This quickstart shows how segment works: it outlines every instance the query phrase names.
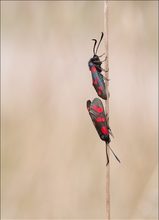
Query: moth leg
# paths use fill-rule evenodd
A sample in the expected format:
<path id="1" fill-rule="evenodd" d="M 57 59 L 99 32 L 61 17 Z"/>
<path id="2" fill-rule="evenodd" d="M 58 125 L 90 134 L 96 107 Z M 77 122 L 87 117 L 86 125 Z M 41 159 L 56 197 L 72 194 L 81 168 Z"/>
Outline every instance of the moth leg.
<path id="1" fill-rule="evenodd" d="M 106 53 L 101 54 L 103 55 L 101 55 L 97 57 L 101 57 Z"/>
<path id="2" fill-rule="evenodd" d="M 100 73 L 103 77 L 104 79 L 105 80 L 110 81 L 110 79 L 106 78 L 104 75 Z M 108 93 L 109 97 L 111 96 L 109 95 Z"/>
<path id="3" fill-rule="evenodd" d="M 103 69 L 103 68 L 98 66 L 95 64 L 94 64 L 96 68 L 97 68 L 102 71 L 107 72 L 109 71 L 109 69 L 107 70 Z"/>
<path id="4" fill-rule="evenodd" d="M 107 72 L 109 71 L 109 68 L 106 70 L 101 67 L 100 67 L 102 71 Z"/>
<path id="5" fill-rule="evenodd" d="M 109 69 L 107 70 L 103 69 L 103 68 L 98 66 L 94 64 L 96 68 L 97 68 L 102 71 L 107 72 L 109 71 Z M 111 79 L 105 78 L 107 77 L 103 76 L 104 79 L 108 81 Z M 101 75 L 102 75 L 102 74 L 101 73 Z"/>
<path id="6" fill-rule="evenodd" d="M 101 61 L 102 63 L 106 61 L 107 59 L 107 55 L 103 61 Z"/>
<path id="7" fill-rule="evenodd" d="M 108 124 L 108 129 L 109 127 L 109 120 L 108 113 L 106 113 L 106 117 Z"/>

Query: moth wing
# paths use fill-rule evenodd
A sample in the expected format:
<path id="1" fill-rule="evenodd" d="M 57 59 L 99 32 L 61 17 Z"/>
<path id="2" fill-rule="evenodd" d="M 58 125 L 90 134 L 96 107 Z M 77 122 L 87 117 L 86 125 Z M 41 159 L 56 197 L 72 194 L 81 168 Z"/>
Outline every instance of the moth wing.
<path id="1" fill-rule="evenodd" d="M 91 103 L 91 101 L 89 100 L 87 100 L 86 104 L 88 111 L 89 111 Z"/>
<path id="2" fill-rule="evenodd" d="M 104 76 L 100 73 L 98 71 L 98 75 L 96 81 L 97 79 L 97 84 L 93 84 L 94 87 L 99 97 L 101 97 L 103 99 L 107 100 L 106 87 L 105 88 Z"/>
<path id="3" fill-rule="evenodd" d="M 91 101 L 91 105 L 96 105 L 100 107 L 104 110 L 104 107 L 102 101 L 98 98 L 94 98 L 92 102 Z"/>
<path id="4" fill-rule="evenodd" d="M 104 107 L 100 99 L 96 98 L 91 102 L 88 102 L 87 100 L 87 104 L 89 107 L 89 111 L 88 109 L 91 118 L 98 133 L 100 137 L 105 133 L 101 132 L 107 130 L 106 117 L 104 110 Z"/>
<path id="5" fill-rule="evenodd" d="M 98 98 L 94 98 L 92 102 L 89 102 L 90 106 L 89 104 L 89 113 L 91 113 L 91 114 L 94 118 L 103 117 L 105 118 L 106 117 L 104 109 L 104 107 L 101 100 Z"/>
<path id="6" fill-rule="evenodd" d="M 97 116 L 93 110 L 92 112 L 91 106 L 92 104 L 90 100 L 88 100 L 86 104 L 87 106 L 88 111 L 93 122 L 94 123 Z"/>
<path id="7" fill-rule="evenodd" d="M 107 79 L 99 72 L 98 74 L 100 79 L 103 81 Z"/>

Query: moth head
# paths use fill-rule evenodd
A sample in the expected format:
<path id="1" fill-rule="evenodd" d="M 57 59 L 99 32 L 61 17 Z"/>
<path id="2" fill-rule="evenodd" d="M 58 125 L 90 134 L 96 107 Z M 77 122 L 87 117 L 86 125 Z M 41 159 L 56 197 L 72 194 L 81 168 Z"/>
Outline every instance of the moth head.
<path id="1" fill-rule="evenodd" d="M 105 135 L 103 134 L 99 137 L 108 144 L 109 142 L 110 144 L 110 139 L 109 135 Z"/>

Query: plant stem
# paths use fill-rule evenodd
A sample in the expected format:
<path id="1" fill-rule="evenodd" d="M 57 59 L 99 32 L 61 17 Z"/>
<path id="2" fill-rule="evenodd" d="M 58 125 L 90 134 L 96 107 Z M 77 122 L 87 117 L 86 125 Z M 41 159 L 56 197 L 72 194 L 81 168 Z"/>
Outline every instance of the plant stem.
<path id="1" fill-rule="evenodd" d="M 107 57 L 105 64 L 105 69 L 108 70 L 109 70 L 109 61 L 108 44 L 108 0 L 105 0 L 104 3 L 104 24 L 105 42 L 105 53 Z M 110 162 L 108 166 L 106 166 L 106 219 L 109 220 L 110 220 Z M 106 87 L 107 99 L 105 102 L 105 110 L 108 115 L 108 119 L 109 117 L 109 93 L 108 89 L 109 85 L 109 81 L 107 80 L 104 82 L 106 83 Z M 105 77 L 108 79 L 109 79 L 109 71 L 105 73 Z M 109 148 L 108 150 L 108 157 L 109 155 Z"/>

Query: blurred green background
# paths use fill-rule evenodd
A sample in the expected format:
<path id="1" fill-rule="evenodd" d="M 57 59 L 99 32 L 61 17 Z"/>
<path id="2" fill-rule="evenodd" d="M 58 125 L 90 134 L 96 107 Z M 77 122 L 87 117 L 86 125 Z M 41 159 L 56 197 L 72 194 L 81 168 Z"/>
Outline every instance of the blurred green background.
<path id="1" fill-rule="evenodd" d="M 91 75 L 88 68 L 88 61 L 92 54 L 93 38 L 99 38 L 101 33 L 104 29 L 104 1 L 1 1 L 1 24 L 2 104 L 2 219 L 12 218 L 17 219 L 49 218 L 60 219 L 100 219 L 105 218 L 105 175 L 106 171 L 105 145 L 99 138 L 92 124 L 86 108 L 86 100 L 97 96 L 95 91 L 91 84 Z M 158 72 L 158 25 L 158 1 L 109 1 L 109 56 L 110 82 L 110 125 L 115 137 L 111 142 L 111 146 L 121 160 L 121 165 L 111 156 L 111 219 L 157 219 L 158 192 L 157 179 L 158 162 L 157 135 Z M 100 55 L 104 50 L 104 41 L 99 50 Z"/>

